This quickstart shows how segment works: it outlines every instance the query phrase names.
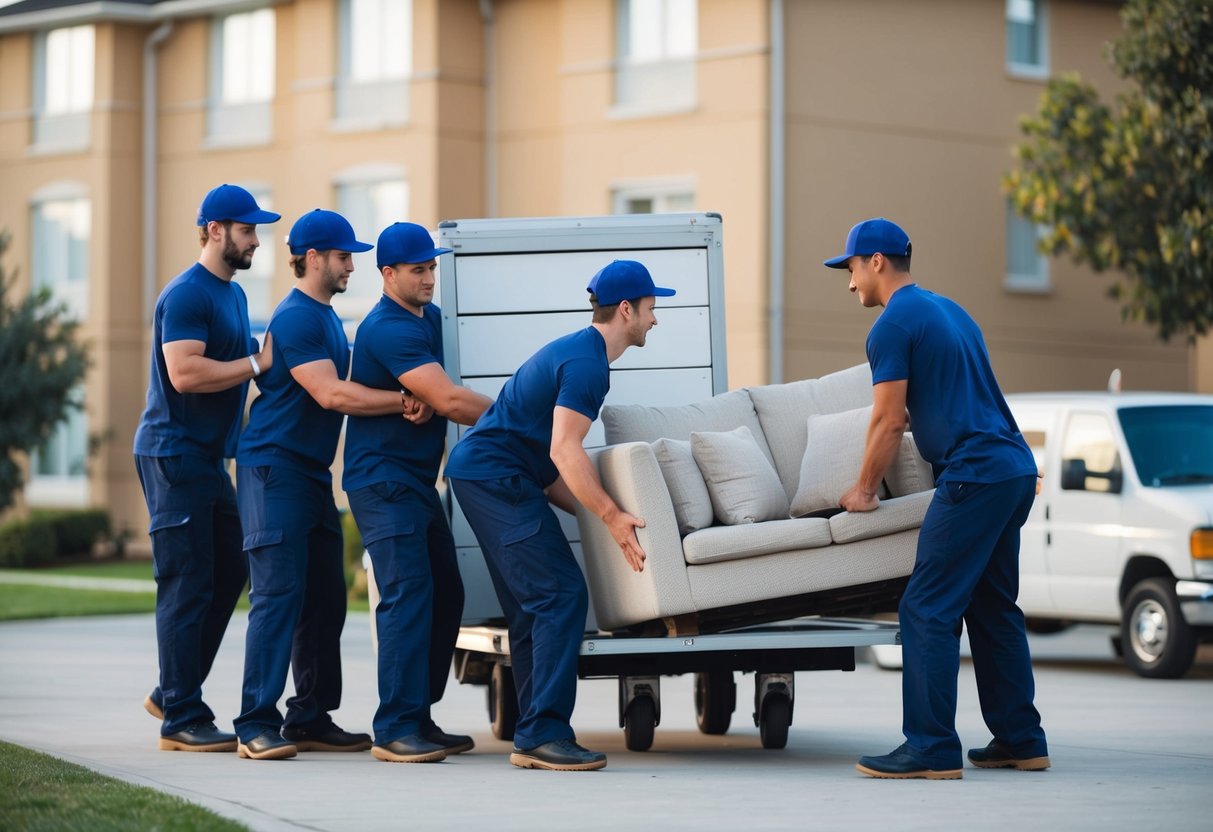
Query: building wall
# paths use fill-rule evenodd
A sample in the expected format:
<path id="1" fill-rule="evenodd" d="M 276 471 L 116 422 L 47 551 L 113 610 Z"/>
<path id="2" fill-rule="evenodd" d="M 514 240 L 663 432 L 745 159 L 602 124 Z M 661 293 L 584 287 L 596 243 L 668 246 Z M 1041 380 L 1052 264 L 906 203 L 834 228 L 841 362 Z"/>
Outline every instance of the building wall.
<path id="1" fill-rule="evenodd" d="M 1064 260 L 1051 260 L 1052 291 L 1044 295 L 1017 294 L 1003 290 L 1005 205 L 999 179 L 1014 164 L 1010 149 L 1018 138 L 1017 118 L 1035 110 L 1045 82 L 1010 77 L 1004 67 L 1004 3 L 999 0 L 919 0 L 787 2 L 787 273 L 785 349 L 787 378 L 809 377 L 864 361 L 864 338 L 878 310 L 864 310 L 846 291 L 847 275 L 822 268 L 821 260 L 840 252 L 849 227 L 859 219 L 883 214 L 904 225 L 914 241 L 913 274 L 921 285 L 960 301 L 983 327 L 997 373 L 1006 390 L 1103 388 L 1112 367 L 1123 368 L 1126 386 L 1187 390 L 1192 372 L 1190 351 L 1182 344 L 1163 345 L 1148 328 L 1121 324 L 1118 306 L 1104 295 L 1112 277 L 1095 275 Z M 1108 93 L 1120 83 L 1103 59 L 1103 45 L 1121 30 L 1115 3 L 1053 1 L 1048 4 L 1051 73 L 1076 71 Z"/>

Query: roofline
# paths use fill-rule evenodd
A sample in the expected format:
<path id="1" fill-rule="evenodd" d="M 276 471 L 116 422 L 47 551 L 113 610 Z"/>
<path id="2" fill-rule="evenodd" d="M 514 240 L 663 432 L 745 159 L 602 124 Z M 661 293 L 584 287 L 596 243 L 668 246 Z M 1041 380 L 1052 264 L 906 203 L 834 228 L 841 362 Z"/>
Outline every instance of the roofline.
<path id="1" fill-rule="evenodd" d="M 65 26 L 104 22 L 135 23 L 153 23 L 187 17 L 209 17 L 217 14 L 243 11 L 281 4 L 285 0 L 169 0 L 151 5 L 124 2 L 120 0 L 96 0 L 55 8 L 6 15 L 0 14 L 0 34 L 54 28 Z"/>

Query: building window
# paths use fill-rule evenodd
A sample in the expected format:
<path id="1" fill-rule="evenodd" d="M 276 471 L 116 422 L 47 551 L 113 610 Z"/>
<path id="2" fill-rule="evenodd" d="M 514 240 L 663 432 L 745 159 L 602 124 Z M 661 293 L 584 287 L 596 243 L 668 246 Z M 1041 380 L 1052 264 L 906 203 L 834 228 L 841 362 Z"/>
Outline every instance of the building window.
<path id="1" fill-rule="evenodd" d="M 26 485 L 25 494 L 27 502 L 34 505 L 61 505 L 82 506 L 88 504 L 88 485 L 86 464 L 88 455 L 87 417 L 81 405 L 83 401 L 83 389 L 78 387 L 69 396 L 74 406 L 68 409 L 63 419 L 56 425 L 47 441 L 31 453 L 30 477 Z"/>
<path id="2" fill-rule="evenodd" d="M 696 99 L 696 57 L 698 37 L 697 0 L 617 0 L 617 61 L 615 77 L 615 101 L 618 108 L 644 111 L 679 110 L 694 107 Z"/>
<path id="3" fill-rule="evenodd" d="M 1043 78 L 1048 76 L 1048 49 L 1045 7 L 1043 0 L 1006 0 L 1006 53 L 1007 69 L 1010 74 L 1034 78 Z"/>
<path id="4" fill-rule="evenodd" d="M 340 0 L 338 7 L 338 74 L 336 90 L 335 114 L 340 126 L 362 128 L 404 124 L 410 111 L 408 79 L 412 70 L 412 0 Z"/>
<path id="5" fill-rule="evenodd" d="M 88 317 L 89 297 L 89 242 L 91 230 L 91 204 L 87 197 L 68 193 L 50 193 L 41 199 L 36 199 L 32 207 L 32 242 L 31 274 L 35 288 L 48 288 L 55 302 L 64 304 L 73 318 L 83 321 Z"/>
<path id="6" fill-rule="evenodd" d="M 91 24 L 52 30 L 37 34 L 34 43 L 34 101 L 33 142 L 36 147 L 54 150 L 80 149 L 88 146 L 90 138 L 90 120 L 94 97 L 94 28 Z"/>
<path id="7" fill-rule="evenodd" d="M 337 210 L 351 223 L 359 240 L 374 243 L 382 230 L 392 223 L 408 220 L 409 188 L 402 172 L 368 168 L 360 172 L 356 171 L 337 179 Z M 375 251 L 354 254 L 355 269 L 346 292 L 333 298 L 333 307 L 344 320 L 359 321 L 369 311 L 382 295 L 383 285 L 376 263 Z"/>
<path id="8" fill-rule="evenodd" d="M 612 209 L 615 214 L 641 214 L 689 212 L 695 210 L 694 189 L 686 183 L 663 185 L 643 185 L 619 187 L 613 191 Z"/>
<path id="9" fill-rule="evenodd" d="M 1006 268 L 1003 287 L 1011 291 L 1031 293 L 1044 293 L 1051 290 L 1048 258 L 1039 250 L 1039 242 L 1046 232 L 1046 228 L 1031 222 L 1018 215 L 1008 202 L 1006 209 Z"/>
<path id="10" fill-rule="evenodd" d="M 220 145 L 260 144 L 269 142 L 272 134 L 272 116 L 271 105 L 275 89 L 275 18 L 273 9 L 261 9 L 214 18 L 211 28 L 211 90 L 206 133 L 210 143 Z"/>
<path id="11" fill-rule="evenodd" d="M 237 272 L 237 278 L 247 297 L 249 318 L 255 335 L 263 331 L 278 301 L 273 292 L 273 281 L 277 252 L 284 247 L 280 243 L 280 232 L 268 225 L 258 228 L 260 244 L 253 258 L 252 265 L 247 271 Z M 272 210 L 271 191 L 264 185 L 244 183 L 243 187 L 251 193 L 260 207 L 266 210 Z"/>

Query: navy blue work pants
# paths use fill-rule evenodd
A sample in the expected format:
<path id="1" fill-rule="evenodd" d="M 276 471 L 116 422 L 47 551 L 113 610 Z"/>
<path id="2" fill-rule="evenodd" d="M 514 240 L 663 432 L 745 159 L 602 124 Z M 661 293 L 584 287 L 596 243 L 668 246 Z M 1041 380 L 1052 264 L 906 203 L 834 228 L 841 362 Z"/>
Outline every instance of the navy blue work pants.
<path id="1" fill-rule="evenodd" d="M 342 690 L 340 639 L 346 616 L 346 587 L 344 575 L 342 533 L 330 483 L 282 466 L 237 466 L 238 498 L 250 575 L 250 603 L 241 709 L 234 726 L 242 742 L 248 742 L 267 730 L 278 732 L 284 727 L 321 731 L 332 722 L 330 712 L 339 708 Z M 287 700 L 285 721 L 277 706 L 285 689 L 288 666 L 293 673 L 295 695 Z"/>
<path id="2" fill-rule="evenodd" d="M 915 566 L 899 607 L 903 652 L 903 730 L 910 749 L 931 769 L 953 769 L 963 767 L 961 743 L 955 729 L 960 636 L 963 622 L 967 627 L 982 715 L 991 733 L 1021 758 L 1043 756 L 1048 753 L 1040 716 L 1034 705 L 1034 680 L 1022 611 L 1018 608 L 1020 531 L 1033 503 L 1036 477 L 1028 476 L 990 484 L 951 482 L 940 483 L 921 527 Z"/>
<path id="3" fill-rule="evenodd" d="M 551 741 L 576 738 L 570 722 L 575 703 L 579 649 L 584 632 L 589 599 L 585 580 L 557 518 L 541 488 L 518 475 L 501 479 L 481 481 L 451 479 L 452 488 L 480 544 L 508 625 L 511 659 L 520 713 L 515 732 L 515 747 L 526 750 Z"/>
<path id="4" fill-rule="evenodd" d="M 188 455 L 157 457 L 135 455 L 135 463 L 151 519 L 149 528 L 157 587 L 156 626 L 160 672 L 159 685 L 151 696 L 163 709 L 162 735 L 172 735 L 194 724 L 213 722 L 215 715 L 202 699 L 202 685 L 209 673 L 237 601 L 247 579 L 247 568 L 241 546 L 241 529 L 233 486 L 222 460 Z"/>
<path id="5" fill-rule="evenodd" d="M 450 671 L 464 603 L 464 590 L 457 563 L 455 546 L 445 512 L 434 488 L 421 489 L 402 482 L 383 482 L 349 492 L 349 503 L 364 543 L 370 555 L 380 599 L 375 611 L 378 646 L 378 686 L 380 701 L 373 723 L 376 744 L 383 745 L 433 727 L 431 708 L 443 695 Z"/>

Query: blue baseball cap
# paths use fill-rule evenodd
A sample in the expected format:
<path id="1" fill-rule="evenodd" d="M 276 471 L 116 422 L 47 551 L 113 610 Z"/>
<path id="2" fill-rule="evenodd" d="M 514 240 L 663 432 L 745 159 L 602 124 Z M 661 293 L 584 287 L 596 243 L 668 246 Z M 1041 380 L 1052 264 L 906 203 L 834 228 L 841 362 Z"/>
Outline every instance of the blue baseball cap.
<path id="1" fill-rule="evenodd" d="M 655 286 L 648 270 L 642 263 L 630 260 L 615 260 L 597 272 L 590 281 L 587 290 L 594 295 L 599 306 L 609 306 L 628 300 L 651 296 L 667 297 L 675 295 L 674 289 Z"/>
<path id="2" fill-rule="evenodd" d="M 241 223 L 254 224 L 275 223 L 281 218 L 280 214 L 260 209 L 251 193 L 239 186 L 227 184 L 221 184 L 207 193 L 198 210 L 196 226 L 204 226 L 213 221 L 230 220 Z"/>
<path id="3" fill-rule="evenodd" d="M 825 266 L 839 269 L 846 268 L 847 261 L 854 255 L 868 256 L 878 253 L 886 255 L 907 256 L 911 254 L 911 242 L 905 231 L 895 223 L 884 218 L 873 218 L 859 222 L 850 229 L 846 243 L 845 254 L 823 261 Z"/>
<path id="4" fill-rule="evenodd" d="M 347 252 L 365 252 L 373 249 L 373 245 L 356 240 L 352 226 L 344 217 L 334 212 L 321 209 L 314 209 L 300 217 L 291 228 L 287 240 L 288 247 L 292 255 L 303 255 L 310 249 L 321 251 L 335 250 Z"/>
<path id="5" fill-rule="evenodd" d="M 426 263 L 442 254 L 450 253 L 452 249 L 435 246 L 430 233 L 423 227 L 417 224 L 408 222 L 397 222 L 383 230 L 379 235 L 376 248 L 378 269 L 399 264 L 411 264 Z"/>

